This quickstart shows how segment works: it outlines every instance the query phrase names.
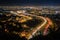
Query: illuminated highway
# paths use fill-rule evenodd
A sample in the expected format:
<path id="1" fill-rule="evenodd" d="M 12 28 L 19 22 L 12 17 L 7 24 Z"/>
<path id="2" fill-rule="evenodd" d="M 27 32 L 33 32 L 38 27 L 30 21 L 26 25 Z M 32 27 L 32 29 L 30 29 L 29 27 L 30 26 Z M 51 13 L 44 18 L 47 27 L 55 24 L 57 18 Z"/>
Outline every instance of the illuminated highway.
<path id="1" fill-rule="evenodd" d="M 31 34 L 28 38 L 28 39 L 32 38 L 32 36 L 36 34 L 38 30 L 39 32 L 41 28 L 45 25 L 46 25 L 47 21 L 44 17 L 38 16 L 41 20 L 42 18 L 44 22 L 43 23 L 38 25 L 37 27 L 32 30 Z"/>
<path id="2" fill-rule="evenodd" d="M 36 31 L 41 31 L 39 30 L 47 24 L 47 22 L 46 18 L 45 18 L 41 16 L 34 15 L 26 13 L 22 13 L 25 15 L 19 15 L 16 13 L 12 13 L 19 16 L 24 16 L 29 15 L 30 16 L 34 16 L 40 19 L 42 19 L 42 24 L 40 24 L 29 33 L 30 35 L 31 36 L 26 36 L 27 39 L 33 38 L 31 37 L 33 36 L 38 32 Z"/>

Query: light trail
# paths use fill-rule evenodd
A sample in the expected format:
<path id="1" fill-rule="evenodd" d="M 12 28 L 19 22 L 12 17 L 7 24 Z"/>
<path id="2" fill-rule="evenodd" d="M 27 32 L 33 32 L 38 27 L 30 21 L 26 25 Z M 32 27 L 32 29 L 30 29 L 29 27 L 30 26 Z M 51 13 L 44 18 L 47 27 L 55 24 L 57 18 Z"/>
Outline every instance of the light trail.
<path id="1" fill-rule="evenodd" d="M 33 36 L 38 32 L 36 31 L 40 31 L 40 30 L 47 22 L 46 18 L 45 18 L 41 16 L 34 15 L 26 13 L 23 14 L 27 15 L 34 16 L 43 20 L 45 21 L 41 24 L 35 29 L 33 29 L 31 33 L 33 33 L 27 38 L 29 39 L 33 37 L 31 36 Z"/>
<path id="2" fill-rule="evenodd" d="M 29 16 L 27 15 L 32 16 L 34 16 L 40 19 L 44 20 L 44 22 L 37 27 L 32 30 L 30 34 L 31 35 L 27 37 L 27 39 L 31 39 L 33 35 L 34 36 L 37 32 L 37 31 L 41 31 L 40 30 L 47 22 L 46 18 L 45 18 L 41 16 L 34 15 L 26 13 L 23 13 L 23 15 L 19 15 L 18 13 L 13 13 L 13 12 L 11 13 L 19 16 Z"/>
<path id="3" fill-rule="evenodd" d="M 28 38 L 28 39 L 32 38 L 33 34 L 34 36 L 36 32 L 37 34 L 37 31 L 41 31 L 40 30 L 47 22 L 47 21 L 44 17 L 38 16 L 39 18 L 44 20 L 44 22 L 36 28 L 32 30 L 32 32 L 30 33 L 32 33 Z"/>
<path id="4" fill-rule="evenodd" d="M 52 21 L 48 18 L 45 19 L 48 21 L 48 24 L 47 24 L 43 33 L 43 35 L 47 35 L 47 32 L 50 25 L 52 25 Z"/>

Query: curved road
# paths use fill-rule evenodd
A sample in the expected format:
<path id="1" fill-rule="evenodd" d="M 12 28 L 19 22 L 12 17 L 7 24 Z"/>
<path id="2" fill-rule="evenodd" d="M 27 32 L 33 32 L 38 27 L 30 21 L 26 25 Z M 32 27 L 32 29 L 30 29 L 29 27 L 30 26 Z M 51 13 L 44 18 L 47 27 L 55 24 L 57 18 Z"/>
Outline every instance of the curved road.
<path id="1" fill-rule="evenodd" d="M 29 39 L 33 37 L 31 36 L 33 36 L 38 32 L 36 31 L 40 31 L 41 28 L 45 25 L 46 25 L 47 21 L 44 17 L 40 16 L 35 16 L 43 20 L 42 24 L 38 25 L 37 27 L 32 30 L 31 35 L 27 38 Z"/>
<path id="2" fill-rule="evenodd" d="M 47 22 L 46 18 L 45 18 L 41 16 L 34 15 L 26 13 L 22 13 L 25 15 L 20 15 L 17 13 L 11 12 L 12 14 L 20 16 L 24 16 L 29 15 L 30 16 L 34 16 L 38 18 L 43 20 L 43 23 L 39 25 L 37 25 L 39 26 L 35 28 L 30 32 L 30 36 L 26 36 L 27 39 L 33 38 L 31 37 L 33 36 L 38 32 L 36 31 L 40 31 L 40 30 Z"/>

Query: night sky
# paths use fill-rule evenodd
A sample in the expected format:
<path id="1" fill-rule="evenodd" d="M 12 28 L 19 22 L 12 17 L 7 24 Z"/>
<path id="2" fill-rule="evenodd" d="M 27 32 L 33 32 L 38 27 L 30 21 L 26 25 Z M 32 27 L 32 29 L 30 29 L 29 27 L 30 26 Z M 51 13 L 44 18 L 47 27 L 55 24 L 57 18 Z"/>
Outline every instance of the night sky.
<path id="1" fill-rule="evenodd" d="M 60 5 L 60 0 L 0 0 L 0 6 L 3 5 Z"/>

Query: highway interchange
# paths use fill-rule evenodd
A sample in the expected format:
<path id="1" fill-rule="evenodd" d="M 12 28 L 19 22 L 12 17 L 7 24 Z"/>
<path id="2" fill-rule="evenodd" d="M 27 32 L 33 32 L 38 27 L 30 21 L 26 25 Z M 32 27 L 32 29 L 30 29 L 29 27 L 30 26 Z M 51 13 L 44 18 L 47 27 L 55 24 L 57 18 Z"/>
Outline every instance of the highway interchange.
<path id="1" fill-rule="evenodd" d="M 23 15 L 19 15 L 18 13 L 14 13 L 13 10 L 11 13 L 18 16 L 34 16 L 42 20 L 42 23 L 40 24 L 31 31 L 30 32 L 28 35 L 27 37 L 27 35 L 25 36 L 28 40 L 32 38 L 37 32 L 38 30 L 39 32 L 42 28 L 46 28 L 45 29 L 43 33 L 43 35 L 47 35 L 48 34 L 47 31 L 49 27 L 49 25 L 52 25 L 52 21 L 48 18 L 41 16 L 34 15 L 27 13 L 24 12 Z"/>

